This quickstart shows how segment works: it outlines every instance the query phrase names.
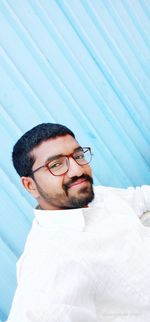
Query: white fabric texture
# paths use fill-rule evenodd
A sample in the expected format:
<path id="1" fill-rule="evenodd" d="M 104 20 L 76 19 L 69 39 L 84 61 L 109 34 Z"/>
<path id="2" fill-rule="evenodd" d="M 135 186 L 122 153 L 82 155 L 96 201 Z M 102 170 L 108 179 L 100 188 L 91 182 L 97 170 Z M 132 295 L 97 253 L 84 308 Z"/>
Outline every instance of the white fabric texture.
<path id="1" fill-rule="evenodd" d="M 95 187 L 95 200 L 86 208 L 71 210 L 53 211 L 45 210 L 35 210 L 35 219 L 26 243 L 25 250 L 18 263 L 18 285 L 13 302 L 8 322 L 135 322 L 150 322 L 150 228 L 144 226 L 139 218 L 145 212 L 150 210 L 150 186 L 144 186 L 140 188 L 119 189 L 104 187 Z"/>

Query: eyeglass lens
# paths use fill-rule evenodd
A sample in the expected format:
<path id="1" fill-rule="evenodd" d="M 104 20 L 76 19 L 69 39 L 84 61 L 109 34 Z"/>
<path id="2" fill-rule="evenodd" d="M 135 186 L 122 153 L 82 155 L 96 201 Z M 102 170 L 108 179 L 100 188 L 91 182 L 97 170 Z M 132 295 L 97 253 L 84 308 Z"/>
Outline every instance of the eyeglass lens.
<path id="1" fill-rule="evenodd" d="M 63 157 L 59 157 L 59 158 L 49 162 L 47 165 L 48 168 L 51 173 L 55 175 L 59 175 L 63 174 L 68 171 L 69 165 L 69 160 L 67 156 L 61 156 Z M 82 149 L 77 151 L 72 154 L 72 158 L 80 165 L 84 165 L 90 162 L 91 160 L 91 156 L 90 149 L 88 148 L 84 148 Z"/>

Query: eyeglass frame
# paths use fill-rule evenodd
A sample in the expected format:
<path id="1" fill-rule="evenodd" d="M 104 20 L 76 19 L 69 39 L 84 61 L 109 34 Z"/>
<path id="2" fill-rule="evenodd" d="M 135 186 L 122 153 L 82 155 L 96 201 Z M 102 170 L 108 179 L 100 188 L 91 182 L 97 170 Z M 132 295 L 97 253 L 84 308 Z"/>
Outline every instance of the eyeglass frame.
<path id="1" fill-rule="evenodd" d="M 62 155 L 61 157 L 66 157 L 68 162 L 68 169 L 63 173 L 59 175 L 52 173 L 52 172 L 48 166 L 48 164 L 52 161 L 53 161 L 53 160 L 47 162 L 45 165 L 43 165 L 32 171 L 31 171 L 30 175 L 32 175 L 36 172 L 42 168 L 46 167 L 51 174 L 55 176 L 59 176 L 63 175 L 67 173 L 69 169 L 69 159 L 70 157 L 73 158 L 73 159 L 78 165 L 83 166 L 90 163 L 92 158 L 92 154 L 93 155 L 91 151 L 91 147 L 80 147 L 76 149 L 77 150 L 72 153 L 68 155 Z M 90 161 L 83 164 L 82 165 L 78 163 L 76 159 L 74 159 L 73 154 L 74 154 L 81 150 L 82 151 L 84 149 L 88 149 L 88 150 L 90 154 Z M 55 161 L 55 157 L 56 159 L 57 157 L 56 155 L 54 158 Z M 59 157 L 61 156 L 58 156 Z"/>

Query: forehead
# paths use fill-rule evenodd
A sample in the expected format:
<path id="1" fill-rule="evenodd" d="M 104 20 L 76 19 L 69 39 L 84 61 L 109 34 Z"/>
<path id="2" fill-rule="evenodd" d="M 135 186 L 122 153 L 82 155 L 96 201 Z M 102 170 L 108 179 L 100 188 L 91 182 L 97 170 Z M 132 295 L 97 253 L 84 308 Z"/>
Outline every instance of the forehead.
<path id="1" fill-rule="evenodd" d="M 41 162 L 41 161 L 45 162 L 49 157 L 57 155 L 62 154 L 66 155 L 72 153 L 79 145 L 77 141 L 70 135 L 67 135 L 58 137 L 50 139 L 49 139 L 43 142 L 38 146 L 32 150 L 32 155 L 34 156 L 35 162 L 36 163 Z"/>

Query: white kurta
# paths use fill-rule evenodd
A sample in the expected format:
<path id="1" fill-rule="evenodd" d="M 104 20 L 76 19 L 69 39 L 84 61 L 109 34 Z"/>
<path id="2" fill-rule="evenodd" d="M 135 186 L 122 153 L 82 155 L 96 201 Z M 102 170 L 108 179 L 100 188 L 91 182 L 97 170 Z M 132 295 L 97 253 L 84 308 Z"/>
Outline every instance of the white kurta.
<path id="1" fill-rule="evenodd" d="M 95 187 L 95 200 L 91 203 L 89 208 L 71 210 L 53 211 L 35 210 L 35 219 L 30 233 L 28 237 L 24 252 L 18 264 L 18 284 L 8 322 L 135 322 L 150 322 L 150 228 L 143 226 L 139 218 L 143 212 L 150 210 L 150 187 L 144 186 L 140 188 L 119 189 L 100 187 Z"/>

